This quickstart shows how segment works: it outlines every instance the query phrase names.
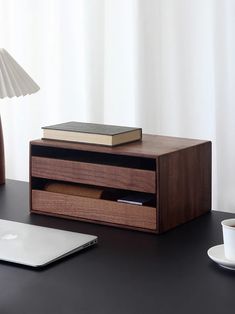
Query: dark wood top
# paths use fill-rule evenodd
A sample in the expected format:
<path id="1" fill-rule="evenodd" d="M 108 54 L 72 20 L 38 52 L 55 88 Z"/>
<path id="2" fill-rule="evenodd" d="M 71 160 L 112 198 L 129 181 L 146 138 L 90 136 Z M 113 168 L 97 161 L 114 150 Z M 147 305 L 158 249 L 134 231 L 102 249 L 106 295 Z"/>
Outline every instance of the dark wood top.
<path id="1" fill-rule="evenodd" d="M 135 156 L 151 158 L 155 158 L 159 156 L 190 147 L 208 142 L 204 140 L 191 139 L 172 137 L 156 135 L 143 134 L 143 140 L 114 147 L 110 147 L 106 146 L 90 144 L 84 144 L 68 142 L 49 140 L 37 140 L 30 142 L 36 145 L 47 146 L 64 148 L 71 149 L 91 151 L 97 152 L 101 152 L 113 154 L 118 154 Z"/>
<path id="2" fill-rule="evenodd" d="M 40 270 L 36 270 L 0 261 L 0 312 L 14 314 L 49 314 L 53 313 L 60 314 L 121 314 L 166 314 L 233 313 L 234 304 L 235 272 L 223 269 L 209 259 L 206 251 L 212 246 L 222 243 L 221 220 L 235 216 L 220 212 L 212 212 L 161 235 L 156 235 L 63 219 L 36 215 L 29 215 L 28 196 L 28 183 L 8 180 L 5 186 L 0 186 L 0 218 L 32 224 L 98 235 L 99 239 L 99 245 L 68 257 Z"/>

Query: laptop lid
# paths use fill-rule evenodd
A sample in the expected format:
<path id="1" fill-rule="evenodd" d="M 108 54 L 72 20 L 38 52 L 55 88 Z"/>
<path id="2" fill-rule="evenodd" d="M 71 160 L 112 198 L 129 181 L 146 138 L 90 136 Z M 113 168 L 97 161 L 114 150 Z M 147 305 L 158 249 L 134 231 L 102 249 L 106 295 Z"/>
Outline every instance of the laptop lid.
<path id="1" fill-rule="evenodd" d="M 0 260 L 36 267 L 44 266 L 52 262 L 98 242 L 96 236 L 67 231 L 56 229 L 38 226 L 0 219 Z"/>

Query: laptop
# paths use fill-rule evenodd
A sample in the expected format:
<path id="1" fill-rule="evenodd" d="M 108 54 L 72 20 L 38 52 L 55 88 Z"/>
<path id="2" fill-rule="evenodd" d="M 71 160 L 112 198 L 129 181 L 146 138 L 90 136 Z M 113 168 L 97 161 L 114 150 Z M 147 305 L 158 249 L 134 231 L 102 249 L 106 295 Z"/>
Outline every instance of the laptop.
<path id="1" fill-rule="evenodd" d="M 10 262 L 26 265 L 26 266 L 37 267 L 45 266 L 66 256 L 93 245 L 97 243 L 97 236 L 49 228 L 0 219 L 0 260 Z"/>

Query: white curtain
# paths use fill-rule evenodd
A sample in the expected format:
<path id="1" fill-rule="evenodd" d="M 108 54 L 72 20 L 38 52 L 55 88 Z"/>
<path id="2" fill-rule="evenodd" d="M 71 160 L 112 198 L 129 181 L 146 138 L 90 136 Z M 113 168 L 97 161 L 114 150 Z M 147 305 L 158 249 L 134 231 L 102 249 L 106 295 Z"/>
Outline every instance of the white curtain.
<path id="1" fill-rule="evenodd" d="M 28 140 L 41 138 L 41 126 L 73 120 L 142 127 L 145 133 L 157 134 L 206 139 L 213 140 L 213 209 L 235 212 L 235 105 L 235 0 L 20 0 L 0 0 L 0 46 L 8 50 L 41 87 L 41 92 L 22 98 L 1 100 L 1 113 L 5 139 L 7 178 L 28 180 Z"/>

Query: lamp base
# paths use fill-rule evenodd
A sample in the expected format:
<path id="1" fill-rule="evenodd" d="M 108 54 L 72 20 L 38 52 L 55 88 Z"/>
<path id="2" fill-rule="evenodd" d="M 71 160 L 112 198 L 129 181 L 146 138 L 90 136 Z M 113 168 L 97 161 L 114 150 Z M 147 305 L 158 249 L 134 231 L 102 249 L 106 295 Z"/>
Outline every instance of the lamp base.
<path id="1" fill-rule="evenodd" d="M 3 131 L 2 132 L 1 116 L 0 118 L 0 184 L 5 184 L 5 165 L 4 148 Z"/>

